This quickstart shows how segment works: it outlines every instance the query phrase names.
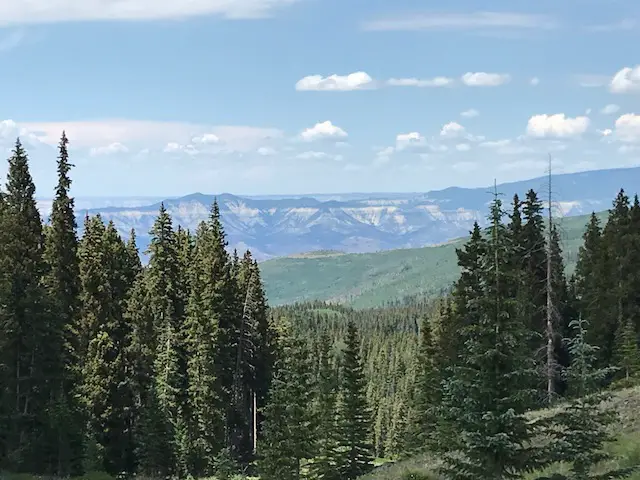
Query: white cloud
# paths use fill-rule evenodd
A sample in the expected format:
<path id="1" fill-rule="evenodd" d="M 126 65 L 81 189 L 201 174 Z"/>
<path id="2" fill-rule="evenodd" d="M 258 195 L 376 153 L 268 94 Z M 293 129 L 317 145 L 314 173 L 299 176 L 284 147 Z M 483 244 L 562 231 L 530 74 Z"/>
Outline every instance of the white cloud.
<path id="1" fill-rule="evenodd" d="M 392 78 L 387 81 L 388 85 L 393 86 L 422 87 L 444 87 L 453 85 L 456 81 L 454 79 L 447 77 L 441 77 L 435 77 L 431 79 L 405 78 Z"/>
<path id="2" fill-rule="evenodd" d="M 277 153 L 275 149 L 271 147 L 259 147 L 257 151 L 258 154 L 264 156 L 272 156 L 276 154 Z"/>
<path id="3" fill-rule="evenodd" d="M 604 137 L 607 137 L 612 135 L 613 131 L 610 129 L 605 129 L 603 130 L 597 130 L 597 134 L 598 133 Z"/>
<path id="4" fill-rule="evenodd" d="M 220 138 L 216 135 L 212 133 L 208 133 L 198 136 L 197 136 L 192 139 L 193 143 L 207 145 L 217 144 L 220 143 Z"/>
<path id="5" fill-rule="evenodd" d="M 366 22 L 363 26 L 365 30 L 377 31 L 418 30 L 471 30 L 504 28 L 515 29 L 550 29 L 555 28 L 559 25 L 552 17 L 541 15 L 504 12 L 477 12 L 471 13 L 410 14 L 393 18 L 375 20 Z"/>
<path id="6" fill-rule="evenodd" d="M 475 109 L 470 109 L 460 113 L 461 116 L 467 118 L 471 118 L 479 116 L 479 112 Z"/>
<path id="7" fill-rule="evenodd" d="M 425 139 L 420 133 L 416 132 L 411 132 L 406 134 L 398 134 L 396 138 L 396 150 L 402 150 L 411 147 L 420 146 L 424 145 Z"/>
<path id="8" fill-rule="evenodd" d="M 335 139 L 348 137 L 347 133 L 340 127 L 333 125 L 331 121 L 324 121 L 304 130 L 300 135 L 301 139 L 305 141 L 314 141 L 324 139 L 334 138 Z"/>
<path id="9" fill-rule="evenodd" d="M 466 130 L 463 126 L 456 122 L 449 122 L 442 127 L 440 134 L 440 136 L 448 138 L 459 138 L 463 136 L 466 132 Z"/>
<path id="10" fill-rule="evenodd" d="M 617 113 L 620 109 L 619 105 L 613 104 L 609 104 L 602 108 L 600 112 L 605 115 L 609 115 Z"/>
<path id="11" fill-rule="evenodd" d="M 614 23 L 589 26 L 585 29 L 592 32 L 605 32 L 620 31 L 631 30 L 637 28 L 638 22 L 632 19 L 625 19 Z"/>
<path id="12" fill-rule="evenodd" d="M 185 2 L 177 2 L 169 0 L 128 0 L 124 1 L 102 0 L 14 0 L 0 2 L 0 26 L 23 24 L 36 24 L 90 21 L 142 21 L 172 19 L 181 19 L 199 16 L 218 16 L 230 19 L 251 19 L 268 17 L 278 8 L 294 4 L 299 0 L 200 0 Z"/>
<path id="13" fill-rule="evenodd" d="M 189 144 L 185 145 L 174 142 L 170 142 L 164 147 L 163 151 L 166 153 L 185 153 L 191 155 L 195 155 L 199 153 L 199 152 L 193 145 Z"/>
<path id="14" fill-rule="evenodd" d="M 632 67 L 626 67 L 617 72 L 613 77 L 609 85 L 611 93 L 623 93 L 640 92 L 640 65 L 630 68 Z"/>
<path id="15" fill-rule="evenodd" d="M 113 143 L 121 143 L 131 147 L 135 145 L 144 148 L 154 147 L 161 148 L 171 142 L 185 145 L 206 137 L 210 140 L 217 137 L 226 150 L 244 152 L 252 151 L 263 145 L 265 141 L 282 137 L 283 133 L 280 129 L 243 126 L 214 126 L 174 122 L 161 122 L 115 119 L 107 120 L 75 122 L 28 122 L 21 125 L 32 132 L 42 142 L 53 146 L 57 145 L 62 131 L 65 130 L 72 146 L 78 148 L 92 148 L 97 145 L 109 145 Z"/>
<path id="16" fill-rule="evenodd" d="M 90 156 L 96 156 L 107 155 L 121 153 L 128 153 L 129 149 L 123 144 L 118 142 L 115 142 L 109 145 L 101 147 L 95 147 L 90 150 Z"/>
<path id="17" fill-rule="evenodd" d="M 510 75 L 506 74 L 479 72 L 474 73 L 469 72 L 460 77 L 463 83 L 468 86 L 483 86 L 490 87 L 499 86 L 508 83 L 511 79 Z"/>
<path id="18" fill-rule="evenodd" d="M 539 85 L 540 81 L 541 80 L 537 77 L 534 77 L 530 79 L 530 85 L 535 86 Z"/>
<path id="19" fill-rule="evenodd" d="M 308 151 L 300 153 L 295 158 L 305 160 L 320 159 L 332 159 L 338 161 L 343 159 L 342 155 L 335 155 L 320 151 Z"/>
<path id="20" fill-rule="evenodd" d="M 307 76 L 298 81 L 295 86 L 296 90 L 301 91 L 349 91 L 367 88 L 371 88 L 375 86 L 374 80 L 365 72 L 361 71 L 342 76 L 334 74 L 324 78 L 320 75 L 315 75 Z"/>
<path id="21" fill-rule="evenodd" d="M 624 142 L 634 143 L 640 141 L 640 115 L 631 113 L 622 115 L 615 121 L 615 134 L 616 138 Z"/>
<path id="22" fill-rule="evenodd" d="M 527 134 L 530 136 L 540 138 L 550 137 L 563 138 L 578 136 L 584 133 L 588 128 L 590 124 L 589 118 L 585 116 L 579 116 L 574 118 L 568 117 L 562 113 L 550 115 L 545 114 L 532 116 L 529 120 L 527 126 Z"/>
<path id="23" fill-rule="evenodd" d="M 608 84 L 611 78 L 605 75 L 595 74 L 580 74 L 574 76 L 579 86 L 587 88 L 597 88 L 602 87 Z"/>
<path id="24" fill-rule="evenodd" d="M 470 145 L 465 143 L 461 143 L 456 145 L 456 150 L 463 152 L 469 151 L 471 149 Z"/>

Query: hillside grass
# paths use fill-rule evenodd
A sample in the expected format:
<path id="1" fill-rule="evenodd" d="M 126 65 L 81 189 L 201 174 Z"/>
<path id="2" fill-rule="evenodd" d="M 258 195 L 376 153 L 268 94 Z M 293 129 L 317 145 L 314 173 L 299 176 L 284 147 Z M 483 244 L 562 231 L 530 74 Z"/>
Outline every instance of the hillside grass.
<path id="1" fill-rule="evenodd" d="M 422 296 L 429 298 L 438 296 L 452 284 L 459 274 L 455 249 L 463 245 L 467 238 L 461 238 L 436 246 L 408 249 L 401 249 L 361 254 L 346 254 L 333 251 L 319 252 L 279 258 L 263 262 L 260 266 L 270 305 L 280 305 L 311 300 L 321 300 L 347 304 L 357 308 L 378 307 L 388 302 L 408 297 Z M 560 233 L 568 271 L 573 272 L 588 216 L 560 218 L 556 220 Z M 604 222 L 608 212 L 600 212 L 599 217 Z"/>
<path id="2" fill-rule="evenodd" d="M 619 417 L 617 422 L 611 426 L 611 431 L 617 439 L 606 446 L 606 450 L 613 455 L 614 459 L 601 465 L 602 471 L 611 467 L 625 467 L 640 466 L 640 414 L 640 386 L 615 392 L 609 406 L 618 412 Z M 438 463 L 434 456 L 426 454 L 395 463 L 388 463 L 379 467 L 370 474 L 364 476 L 359 480 L 400 480 L 409 479 L 408 475 L 414 472 L 416 480 L 424 480 L 428 479 L 437 480 L 441 478 L 435 474 Z M 542 472 L 538 472 L 525 476 L 524 480 L 531 480 L 543 473 L 563 472 L 568 469 L 563 465 L 555 465 Z M 542 416 L 550 414 L 550 410 L 544 410 L 535 412 L 531 416 Z M 640 470 L 639 470 L 627 479 L 630 480 L 640 480 Z"/>

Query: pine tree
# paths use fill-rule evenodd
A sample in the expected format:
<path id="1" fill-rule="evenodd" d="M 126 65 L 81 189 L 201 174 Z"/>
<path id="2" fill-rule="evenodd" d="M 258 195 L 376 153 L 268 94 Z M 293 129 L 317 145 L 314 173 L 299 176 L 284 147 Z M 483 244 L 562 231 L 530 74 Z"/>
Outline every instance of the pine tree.
<path id="1" fill-rule="evenodd" d="M 50 456 L 44 426 L 49 422 L 47 407 L 50 403 L 53 385 L 59 385 L 59 376 L 63 353 L 60 348 L 62 335 L 51 317 L 45 291 L 41 282 L 44 271 L 42 222 L 36 205 L 35 188 L 29 171 L 28 156 L 17 139 L 9 164 L 5 194 L 3 196 L 1 262 L 2 267 L 0 311 L 0 360 L 3 390 L 0 405 L 0 463 L 0 467 L 17 472 L 45 473 Z"/>
<path id="2" fill-rule="evenodd" d="M 638 337 L 635 328 L 634 321 L 630 318 L 619 325 L 614 344 L 613 358 L 614 364 L 619 370 L 617 376 L 623 380 L 622 385 L 630 385 L 636 382 L 640 371 L 640 349 L 638 346 Z"/>
<path id="3" fill-rule="evenodd" d="M 218 357 L 220 310 L 219 279 L 216 274 L 220 261 L 214 257 L 210 226 L 203 221 L 197 230 L 189 281 L 191 288 L 185 325 L 188 365 L 187 363 L 189 406 L 192 417 L 189 427 L 189 434 L 192 440 L 192 452 L 189 462 L 189 471 L 194 475 L 211 474 L 211 466 L 215 457 L 224 446 L 225 420 L 224 409 L 229 405 L 222 402 L 222 390 L 218 364 Z"/>
<path id="4" fill-rule="evenodd" d="M 359 353 L 360 343 L 358 333 L 354 323 L 350 322 L 347 327 L 346 346 L 342 356 L 337 425 L 339 438 L 338 453 L 336 463 L 340 477 L 347 480 L 354 479 L 369 472 L 373 467 L 373 448 L 370 441 L 372 431 L 371 414 L 366 397 L 366 386 L 363 369 Z"/>
<path id="5" fill-rule="evenodd" d="M 133 471 L 135 467 L 133 433 L 135 404 L 132 387 L 128 382 L 127 365 L 128 361 L 127 354 L 130 350 L 131 329 L 126 320 L 125 311 L 131 285 L 126 281 L 133 275 L 128 267 L 129 261 L 126 247 L 112 222 L 105 227 L 99 216 L 85 222 L 85 235 L 80 244 L 80 271 L 82 283 L 82 331 L 87 340 L 85 361 L 83 365 L 83 377 L 82 396 L 89 414 L 89 427 L 87 443 L 98 445 L 97 458 L 89 459 L 92 464 L 102 464 L 105 471 L 114 474 Z"/>
<path id="6" fill-rule="evenodd" d="M 310 467 L 311 477 L 315 479 L 332 480 L 339 480 L 334 462 L 338 440 L 336 432 L 336 407 L 338 388 L 338 378 L 336 366 L 333 361 L 331 338 L 323 331 L 318 339 L 318 369 L 314 395 L 314 412 L 315 440 L 316 438 L 314 460 Z"/>
<path id="7" fill-rule="evenodd" d="M 311 369 L 309 363 L 309 355 L 302 340 L 291 333 L 289 327 L 285 326 L 280 338 L 280 355 L 277 362 L 269 402 L 265 409 L 265 417 L 264 434 L 259 445 L 259 468 L 261 480 L 299 480 L 302 476 L 302 462 L 313 457 L 313 439 L 311 435 L 312 415 L 310 409 L 312 386 Z"/>
<path id="8" fill-rule="evenodd" d="M 184 473 L 187 467 L 185 439 L 183 437 L 189 412 L 187 408 L 188 394 L 186 335 L 184 323 L 186 314 L 185 296 L 181 283 L 180 261 L 176 236 L 173 230 L 171 217 L 162 203 L 158 216 L 150 232 L 151 240 L 148 251 L 149 263 L 146 274 L 151 321 L 156 331 L 156 336 L 153 340 L 152 347 L 155 361 L 154 368 L 156 384 L 153 388 L 151 400 L 158 402 L 160 410 L 168 423 L 168 437 L 164 440 L 169 444 L 175 464 L 182 466 L 179 472 Z"/>
<path id="9" fill-rule="evenodd" d="M 438 441 L 438 418 L 437 413 L 441 400 L 441 385 L 442 377 L 438 364 L 438 354 L 436 344 L 429 318 L 425 317 L 421 323 L 420 334 L 420 344 L 416 362 L 416 373 L 414 400 L 413 408 L 415 413 L 411 427 L 413 431 L 411 441 L 413 450 L 421 451 Z"/>
<path id="10" fill-rule="evenodd" d="M 602 462 L 612 458 L 603 448 L 605 443 L 613 439 L 607 429 L 615 420 L 617 414 L 609 408 L 602 408 L 603 402 L 609 398 L 608 394 L 598 389 L 603 380 L 611 375 L 611 368 L 594 368 L 597 348 L 587 343 L 587 323 L 582 317 L 572 321 L 570 325 L 573 331 L 573 338 L 567 339 L 572 361 L 570 366 L 564 373 L 574 396 L 570 403 L 553 416 L 552 421 L 550 452 L 554 461 L 565 462 L 570 465 L 569 475 L 557 474 L 550 477 L 542 477 L 537 480 L 575 480 L 627 478 L 636 468 L 612 470 L 595 474 L 591 471 Z"/>
<path id="11" fill-rule="evenodd" d="M 461 353 L 464 362 L 454 367 L 452 377 L 445 381 L 442 414 L 455 430 L 458 436 L 448 438 L 448 445 L 437 444 L 444 461 L 443 472 L 451 479 L 496 479 L 517 478 L 521 473 L 534 467 L 537 451 L 528 446 L 535 432 L 524 417 L 532 396 L 531 381 L 536 372 L 529 352 L 520 347 L 528 341 L 527 322 L 516 315 L 517 309 L 513 298 L 507 295 L 514 273 L 507 268 L 510 251 L 509 239 L 502 221 L 501 201 L 496 198 L 492 204 L 487 252 L 482 261 L 481 282 L 485 294 L 478 300 L 477 310 L 481 320 L 467 325 L 460 333 L 465 346 Z"/>
<path id="12" fill-rule="evenodd" d="M 79 381 L 77 331 L 80 306 L 79 301 L 80 282 L 77 251 L 78 243 L 76 232 L 77 227 L 74 212 L 74 200 L 68 196 L 71 182 L 68 174 L 72 166 L 69 162 L 67 146 L 69 141 L 63 131 L 59 147 L 58 169 L 58 182 L 50 220 L 50 226 L 45 237 L 45 251 L 46 273 L 43 281 L 48 294 L 51 319 L 55 323 L 51 325 L 54 335 L 50 340 L 50 347 L 59 353 L 59 363 L 49 365 L 55 372 L 59 385 L 52 388 L 52 396 L 50 400 L 50 430 L 48 443 L 56 446 L 49 461 L 50 465 L 48 470 L 61 476 L 77 473 L 82 469 L 82 430 L 81 415 L 74 391 Z"/>

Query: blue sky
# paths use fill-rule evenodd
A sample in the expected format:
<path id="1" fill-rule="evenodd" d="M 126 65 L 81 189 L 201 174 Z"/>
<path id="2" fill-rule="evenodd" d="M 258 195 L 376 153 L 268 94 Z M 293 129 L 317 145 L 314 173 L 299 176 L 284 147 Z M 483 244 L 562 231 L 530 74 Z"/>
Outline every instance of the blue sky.
<path id="1" fill-rule="evenodd" d="M 446 3 L 424 0 L 200 0 L 185 2 L 162 0 L 14 0 L 0 4 L 0 145 L 7 155 L 18 134 L 27 146 L 40 197 L 49 196 L 55 182 L 55 145 L 64 128 L 72 145 L 74 191 L 76 195 L 168 196 L 192 193 L 281 194 L 363 191 L 422 191 L 455 185 L 476 186 L 542 175 L 550 152 L 557 173 L 640 164 L 640 60 L 635 52 L 640 36 L 640 4 L 627 0 L 536 0 L 450 0 Z"/>

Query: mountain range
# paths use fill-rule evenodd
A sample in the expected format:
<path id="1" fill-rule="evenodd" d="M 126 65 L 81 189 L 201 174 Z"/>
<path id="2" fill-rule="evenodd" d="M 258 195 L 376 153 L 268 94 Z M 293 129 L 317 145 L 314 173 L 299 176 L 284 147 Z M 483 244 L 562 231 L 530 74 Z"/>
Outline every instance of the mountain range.
<path id="1" fill-rule="evenodd" d="M 454 187 L 423 193 L 362 193 L 289 196 L 240 196 L 224 193 L 216 196 L 199 193 L 162 200 L 176 224 L 195 231 L 197 224 L 208 216 L 212 202 L 217 198 L 230 247 L 242 251 L 248 248 L 260 260 L 321 250 L 330 250 L 348 253 L 361 253 L 402 248 L 413 248 L 437 244 L 466 235 L 476 219 L 483 225 L 494 186 L 477 188 Z M 620 187 L 633 193 L 640 184 L 640 168 L 624 168 L 555 175 L 551 177 L 553 201 L 562 216 L 574 216 L 607 209 Z M 127 236 L 133 227 L 136 231 L 141 251 L 145 250 L 149 242 L 148 234 L 160 206 L 160 198 L 134 198 L 88 199 L 77 199 L 78 223 L 81 229 L 85 214 L 99 214 L 106 220 L 112 220 L 123 235 Z M 528 180 L 497 185 L 495 189 L 507 204 L 515 193 L 522 195 L 529 189 L 536 190 L 541 198 L 546 198 L 549 180 L 546 176 Z M 50 200 L 41 200 L 40 207 L 46 218 L 50 207 Z"/>

